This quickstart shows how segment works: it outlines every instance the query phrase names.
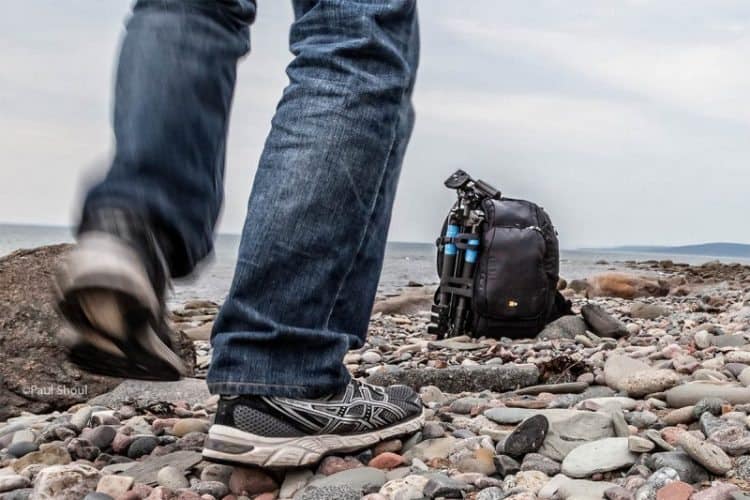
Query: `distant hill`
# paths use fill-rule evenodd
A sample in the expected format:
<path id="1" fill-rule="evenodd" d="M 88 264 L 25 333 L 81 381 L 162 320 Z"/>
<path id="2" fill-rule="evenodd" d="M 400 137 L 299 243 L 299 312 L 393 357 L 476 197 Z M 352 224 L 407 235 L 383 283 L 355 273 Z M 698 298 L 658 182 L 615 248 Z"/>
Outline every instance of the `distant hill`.
<path id="1" fill-rule="evenodd" d="M 750 244 L 731 243 L 719 242 L 679 246 L 623 246 L 605 249 L 609 251 L 636 253 L 653 253 L 677 255 L 694 255 L 724 257 L 750 258 Z"/>

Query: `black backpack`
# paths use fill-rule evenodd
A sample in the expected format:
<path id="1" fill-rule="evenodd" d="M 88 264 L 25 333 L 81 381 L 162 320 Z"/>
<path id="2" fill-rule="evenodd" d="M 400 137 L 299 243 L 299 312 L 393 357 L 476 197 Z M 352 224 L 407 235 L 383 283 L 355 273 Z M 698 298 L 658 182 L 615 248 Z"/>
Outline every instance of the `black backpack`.
<path id="1" fill-rule="evenodd" d="M 475 181 L 459 170 L 470 182 L 458 190 L 459 200 L 443 224 L 442 236 L 438 239 L 438 271 L 441 281 L 435 296 L 431 329 L 440 337 L 469 333 L 474 336 L 521 338 L 534 337 L 550 322 L 571 312 L 571 304 L 556 291 L 559 278 L 559 245 L 556 231 L 547 213 L 539 206 L 529 201 L 506 198 L 483 181 Z M 457 206 L 461 206 L 463 196 L 470 208 L 462 210 L 462 214 L 473 213 L 480 223 L 461 227 L 458 232 L 447 229 L 453 224 L 462 222 L 462 216 L 455 217 Z M 452 273 L 443 273 L 447 248 L 451 251 L 449 245 L 454 245 L 460 263 L 463 252 L 463 266 L 459 263 Z M 465 264 L 473 259 L 473 265 Z"/>

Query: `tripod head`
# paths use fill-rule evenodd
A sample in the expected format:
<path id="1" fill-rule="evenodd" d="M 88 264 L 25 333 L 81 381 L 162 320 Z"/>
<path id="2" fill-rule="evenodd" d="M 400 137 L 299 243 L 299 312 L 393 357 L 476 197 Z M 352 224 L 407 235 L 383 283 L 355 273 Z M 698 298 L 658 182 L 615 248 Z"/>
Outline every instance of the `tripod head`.
<path id="1" fill-rule="evenodd" d="M 459 198 L 472 198 L 478 201 L 485 199 L 500 199 L 502 195 L 500 191 L 482 180 L 475 180 L 467 173 L 463 170 L 459 169 L 447 179 L 444 183 L 446 187 L 458 191 Z"/>

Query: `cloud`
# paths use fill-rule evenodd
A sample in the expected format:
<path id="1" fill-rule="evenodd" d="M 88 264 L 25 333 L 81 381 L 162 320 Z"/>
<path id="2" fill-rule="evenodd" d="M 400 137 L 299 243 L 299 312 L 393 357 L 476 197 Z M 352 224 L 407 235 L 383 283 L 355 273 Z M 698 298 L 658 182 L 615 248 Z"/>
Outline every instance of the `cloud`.
<path id="1" fill-rule="evenodd" d="M 720 38 L 698 37 L 690 42 L 667 40 L 642 39 L 613 32 L 576 31 L 572 32 L 515 27 L 498 29 L 478 19 L 462 19 L 443 24 L 445 29 L 466 39 L 481 42 L 486 49 L 503 52 L 520 51 L 528 58 L 535 57 L 547 62 L 553 62 L 608 86 L 651 101 L 656 105 L 669 105 L 680 111 L 706 117 L 750 123 L 750 67 L 747 63 L 747 55 L 750 51 L 750 33 L 741 25 L 734 23 L 725 28 L 736 36 Z"/>

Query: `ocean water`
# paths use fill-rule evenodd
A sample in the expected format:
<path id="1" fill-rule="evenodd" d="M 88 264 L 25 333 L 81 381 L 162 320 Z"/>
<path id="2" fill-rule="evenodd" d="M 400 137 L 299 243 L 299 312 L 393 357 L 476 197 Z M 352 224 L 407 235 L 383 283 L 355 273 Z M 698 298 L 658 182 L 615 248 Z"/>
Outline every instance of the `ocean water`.
<path id="1" fill-rule="evenodd" d="M 230 286 L 239 243 L 239 235 L 222 234 L 217 237 L 214 254 L 201 267 L 194 277 L 176 282 L 170 302 L 176 304 L 192 299 L 202 299 L 223 300 Z M 419 243 L 390 242 L 387 247 L 383 270 L 379 285 L 380 293 L 395 292 L 412 280 L 426 285 L 436 284 L 438 280 L 435 267 L 436 250 L 433 244 Z M 567 279 L 583 278 L 609 270 L 626 270 L 624 261 L 633 260 L 638 261 L 654 259 L 659 260 L 670 259 L 691 264 L 699 264 L 713 260 L 750 264 L 750 260 L 700 255 L 685 255 L 671 256 L 667 254 L 633 253 L 581 250 L 563 250 L 561 254 L 561 276 Z M 0 224 L 0 256 L 21 248 L 32 248 L 37 246 L 74 241 L 70 228 L 38 226 L 6 225 Z"/>

